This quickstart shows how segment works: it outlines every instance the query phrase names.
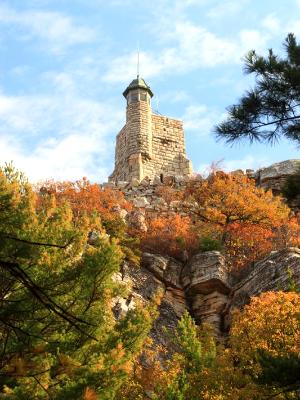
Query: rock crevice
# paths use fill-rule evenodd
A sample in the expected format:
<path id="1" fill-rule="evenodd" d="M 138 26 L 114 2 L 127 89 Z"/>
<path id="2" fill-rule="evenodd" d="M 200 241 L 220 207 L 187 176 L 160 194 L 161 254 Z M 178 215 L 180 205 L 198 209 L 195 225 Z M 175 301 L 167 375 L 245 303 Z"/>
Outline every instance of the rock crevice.
<path id="1" fill-rule="evenodd" d="M 151 334 L 155 342 L 170 347 L 169 339 L 164 328 L 171 331 L 176 327 L 178 320 L 185 310 L 189 311 L 198 324 L 206 322 L 213 326 L 217 337 L 222 338 L 229 329 L 232 312 L 237 308 L 241 308 L 250 301 L 251 297 L 266 291 L 288 290 L 292 282 L 300 286 L 300 248 L 287 248 L 280 251 L 273 252 L 267 257 L 254 265 L 253 271 L 245 278 L 231 287 L 224 257 L 219 251 L 211 251 L 196 254 L 189 262 L 185 264 L 166 256 L 155 254 L 143 253 L 141 268 L 126 268 L 125 281 L 130 283 L 131 289 L 130 301 L 123 299 L 123 311 L 131 308 L 137 299 L 147 302 L 159 291 L 162 295 L 162 299 L 159 309 L 159 317 L 155 322 Z"/>

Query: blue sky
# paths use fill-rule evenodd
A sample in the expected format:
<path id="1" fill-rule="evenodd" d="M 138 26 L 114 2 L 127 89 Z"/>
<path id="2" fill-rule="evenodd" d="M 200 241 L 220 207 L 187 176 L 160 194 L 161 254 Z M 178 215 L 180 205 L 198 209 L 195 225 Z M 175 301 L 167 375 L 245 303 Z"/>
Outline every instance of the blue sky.
<path id="1" fill-rule="evenodd" d="M 44 179 L 78 179 L 84 176 L 99 182 L 105 181 L 113 169 L 115 136 L 125 122 L 125 101 L 121 93 L 136 74 L 136 51 L 138 41 L 140 46 L 141 74 L 154 91 L 153 108 L 163 114 L 182 119 L 185 127 L 187 151 L 196 171 L 204 171 L 210 163 L 222 160 L 224 169 L 257 168 L 288 158 L 300 158 L 300 150 L 291 142 L 281 141 L 273 147 L 260 144 L 251 145 L 246 141 L 232 147 L 216 141 L 211 132 L 213 126 L 225 116 L 226 107 L 234 103 L 253 82 L 242 71 L 242 57 L 253 48 L 262 53 L 272 46 L 277 52 L 282 52 L 282 42 L 288 32 L 294 32 L 300 38 L 300 0 L 155 0 L 149 1 L 122 0 L 0 0 L 0 163 L 13 160 L 16 167 L 24 171 L 32 181 Z"/>

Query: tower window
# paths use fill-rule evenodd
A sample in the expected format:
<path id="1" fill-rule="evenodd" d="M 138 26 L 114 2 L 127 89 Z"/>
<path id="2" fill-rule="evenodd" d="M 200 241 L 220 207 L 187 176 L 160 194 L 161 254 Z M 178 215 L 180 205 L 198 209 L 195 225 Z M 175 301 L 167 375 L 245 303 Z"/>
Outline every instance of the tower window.
<path id="1" fill-rule="evenodd" d="M 147 101 L 147 95 L 145 93 L 141 93 L 140 96 L 140 100 L 143 101 Z"/>
<path id="2" fill-rule="evenodd" d="M 131 94 L 130 99 L 130 103 L 135 102 L 139 101 L 138 100 L 138 95 L 136 94 Z"/>

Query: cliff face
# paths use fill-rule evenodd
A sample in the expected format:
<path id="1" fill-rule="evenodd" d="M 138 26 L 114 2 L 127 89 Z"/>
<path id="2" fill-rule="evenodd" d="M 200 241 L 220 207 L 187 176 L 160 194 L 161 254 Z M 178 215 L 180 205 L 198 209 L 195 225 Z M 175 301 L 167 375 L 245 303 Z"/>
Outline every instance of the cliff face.
<path id="1" fill-rule="evenodd" d="M 267 190 L 271 189 L 275 195 L 280 194 L 287 180 L 291 175 L 295 174 L 300 164 L 300 160 L 288 160 L 273 164 L 269 167 L 260 169 L 253 174 L 253 176 L 256 181 L 257 185 Z M 298 196 L 289 202 L 289 206 L 293 209 L 300 210 L 300 196 Z"/>
<path id="2" fill-rule="evenodd" d="M 288 290 L 291 280 L 300 286 L 300 249 L 294 248 L 288 248 L 281 251 L 275 252 L 268 257 L 254 265 L 251 273 L 235 285 L 230 284 L 223 255 L 216 251 L 212 251 L 196 254 L 186 265 L 170 258 L 159 255 L 146 253 L 143 254 L 141 268 L 132 268 L 126 267 L 123 276 L 118 277 L 131 286 L 131 293 L 127 299 L 118 299 L 115 307 L 116 311 L 125 312 L 135 304 L 138 299 L 146 303 L 159 291 L 162 295 L 162 300 L 159 309 L 159 316 L 155 323 L 151 334 L 157 344 L 161 344 L 170 347 L 170 336 L 166 333 L 165 328 L 171 332 L 175 327 L 184 310 L 188 310 L 198 323 L 208 322 L 214 327 L 216 336 L 221 340 L 227 332 L 230 324 L 231 314 L 234 309 L 242 307 L 249 302 L 251 296 L 255 296 L 266 291 Z"/>
<path id="3" fill-rule="evenodd" d="M 273 290 L 287 290 L 292 280 L 300 287 L 300 248 L 288 248 L 280 251 L 273 252 L 266 258 L 256 263 L 246 277 L 232 284 L 223 255 L 217 251 L 199 252 L 186 262 L 180 262 L 169 257 L 155 254 L 144 253 L 140 268 L 125 267 L 123 273 L 118 279 L 122 280 L 131 287 L 131 293 L 127 299 L 117 299 L 115 307 L 116 313 L 122 314 L 135 305 L 136 301 L 148 302 L 158 292 L 162 294 L 162 300 L 159 309 L 159 316 L 155 323 L 151 333 L 156 343 L 171 347 L 170 335 L 166 333 L 165 328 L 172 332 L 184 311 L 188 310 L 194 318 L 197 323 L 209 322 L 214 328 L 216 336 L 222 340 L 228 331 L 233 310 L 242 307 L 250 301 L 250 297 L 258 295 L 263 292 Z M 164 215 L 193 215 L 195 204 L 178 201 L 172 201 L 168 203 L 157 194 L 157 187 L 164 185 L 171 185 L 173 189 L 182 190 L 187 182 L 180 176 L 164 177 L 164 184 L 158 179 L 151 182 L 145 178 L 142 182 L 120 183 L 127 198 L 131 200 L 134 206 L 134 210 L 126 216 L 127 223 L 142 231 L 147 231 L 146 218 Z M 275 194 L 279 194 L 288 177 L 296 172 L 299 160 L 289 160 L 260 170 L 255 173 L 246 172 L 256 180 L 257 185 L 267 190 L 271 189 Z M 296 210 L 300 208 L 300 200 L 294 204 Z"/>
<path id="4" fill-rule="evenodd" d="M 297 172 L 297 167 L 299 164 L 299 160 L 287 160 L 277 163 L 273 164 L 268 167 L 260 169 L 254 173 L 254 177 L 258 185 L 263 188 L 267 190 L 271 189 L 275 194 L 279 194 L 281 191 L 288 177 L 292 175 Z"/>

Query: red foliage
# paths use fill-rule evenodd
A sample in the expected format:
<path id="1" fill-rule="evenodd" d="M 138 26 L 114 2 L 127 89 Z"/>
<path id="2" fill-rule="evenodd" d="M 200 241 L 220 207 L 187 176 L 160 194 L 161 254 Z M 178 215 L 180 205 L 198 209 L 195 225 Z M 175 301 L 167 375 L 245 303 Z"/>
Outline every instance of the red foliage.
<path id="1" fill-rule="evenodd" d="M 244 267 L 252 262 L 262 258 L 268 254 L 274 249 L 274 245 L 273 241 L 275 237 L 275 233 L 269 228 L 257 224 L 245 223 L 233 223 L 228 225 L 225 232 L 225 239 L 224 244 L 229 265 L 235 269 L 239 269 Z"/>
<path id="2" fill-rule="evenodd" d="M 68 201 L 71 206 L 74 216 L 78 217 L 85 213 L 90 214 L 96 211 L 100 214 L 102 218 L 109 219 L 115 216 L 115 211 L 118 209 L 123 208 L 127 210 L 131 210 L 131 205 L 126 201 L 122 192 L 108 188 L 103 189 L 97 184 L 91 184 L 85 177 L 84 179 L 73 182 L 68 181 L 62 182 L 47 181 L 42 184 L 40 188 L 40 193 L 54 195 L 58 204 L 58 205 Z M 42 195 L 39 200 L 42 201 Z"/>
<path id="3" fill-rule="evenodd" d="M 150 251 L 166 255 L 166 254 L 176 258 L 181 258 L 186 250 L 189 254 L 190 253 L 197 248 L 198 242 L 197 236 L 193 228 L 192 220 L 188 217 L 183 217 L 177 214 L 173 216 L 169 216 L 153 219 L 148 222 L 148 231 L 141 234 L 141 245 L 143 250 Z"/>

